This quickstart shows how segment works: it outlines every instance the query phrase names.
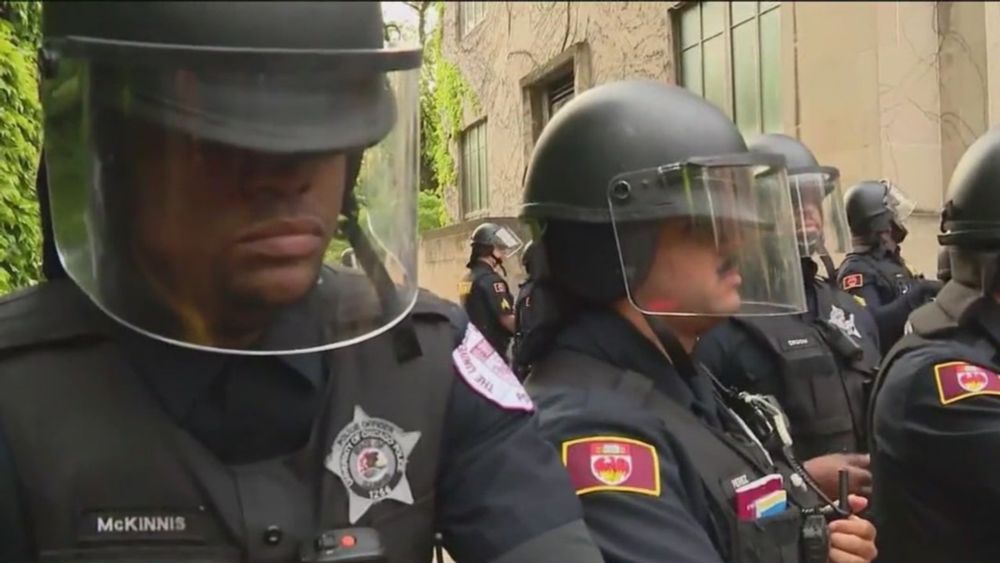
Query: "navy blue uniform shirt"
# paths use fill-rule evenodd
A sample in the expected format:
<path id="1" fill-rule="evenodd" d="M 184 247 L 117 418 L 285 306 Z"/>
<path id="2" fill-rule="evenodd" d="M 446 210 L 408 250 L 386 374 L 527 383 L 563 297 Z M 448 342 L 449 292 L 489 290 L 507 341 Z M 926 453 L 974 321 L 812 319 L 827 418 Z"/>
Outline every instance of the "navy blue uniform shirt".
<path id="1" fill-rule="evenodd" d="M 438 529 L 443 533 L 448 551 L 459 561 L 489 561 L 532 538 L 581 518 L 580 505 L 571 492 L 571 485 L 555 451 L 538 434 L 528 413 L 503 409 L 475 391 L 456 374 L 448 406 L 437 490 Z M 321 406 L 322 390 L 328 377 L 323 354 L 270 357 L 226 355 L 180 348 L 122 331 L 120 342 L 134 368 L 167 413 L 176 423 L 201 441 L 222 460 L 232 465 L 272 457 L 303 447 Z M 26 563 L 35 561 L 30 543 L 31 532 L 18 497 L 18 478 L 0 427 L 0 560 L 4 563 Z M 295 332 L 309 329 L 298 323 L 296 328 L 278 332 L 274 338 L 293 337 Z M 456 345 L 464 327 L 456 327 Z"/>
<path id="2" fill-rule="evenodd" d="M 598 491 L 581 494 L 586 522 L 608 563 L 721 563 L 721 555 L 713 537 L 710 510 L 701 478 L 679 441 L 669 434 L 655 414 L 636 409 L 627 399 L 611 391 L 581 388 L 552 391 L 544 389 L 535 396 L 541 430 L 554 445 L 560 446 L 568 441 L 593 436 L 617 437 L 636 440 L 654 447 L 658 458 L 660 491 L 658 495 L 616 491 Z M 716 427 L 720 425 L 711 383 L 702 373 L 688 380 L 677 372 L 660 351 L 621 316 L 611 311 L 590 311 L 581 315 L 557 337 L 555 346 L 585 354 L 602 361 L 651 377 L 661 391 L 688 408 L 708 424 Z"/>

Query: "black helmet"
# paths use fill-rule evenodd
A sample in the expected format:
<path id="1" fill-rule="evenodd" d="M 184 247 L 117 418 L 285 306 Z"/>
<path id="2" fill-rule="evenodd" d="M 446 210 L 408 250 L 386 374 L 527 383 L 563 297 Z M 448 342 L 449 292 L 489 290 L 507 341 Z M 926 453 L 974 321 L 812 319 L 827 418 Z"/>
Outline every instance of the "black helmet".
<path id="1" fill-rule="evenodd" d="M 719 109 L 683 88 L 651 81 L 624 81 L 599 86 L 582 94 L 561 110 L 546 126 L 536 144 L 527 172 L 521 217 L 530 220 L 558 219 L 594 223 L 611 222 L 608 200 L 609 183 L 620 174 L 639 170 L 654 169 L 665 164 L 685 162 L 693 158 L 746 153 L 747 149 L 740 132 Z"/>
<path id="2" fill-rule="evenodd" d="M 506 245 L 501 241 L 497 235 L 500 231 L 502 227 L 494 223 L 483 223 L 474 230 L 470 239 L 470 244 L 503 248 Z"/>
<path id="3" fill-rule="evenodd" d="M 394 101 L 382 74 L 369 69 L 392 70 L 419 66 L 419 51 L 383 51 L 382 18 L 378 2 L 119 2 L 61 1 L 44 3 L 42 25 L 44 42 L 41 60 L 44 77 L 54 77 L 75 57 L 92 61 L 99 76 L 89 78 L 95 103 L 101 108 L 124 109 L 130 114 L 222 143 L 261 150 L 299 152 L 327 150 L 332 147 L 366 147 L 386 135 L 394 123 Z M 317 72 L 268 76 L 265 71 L 286 65 L 296 68 L 312 65 Z M 198 114 L 192 114 L 191 101 L 178 96 L 188 93 L 175 84 L 186 80 L 184 88 L 197 94 Z M 228 66 L 232 72 L 199 72 L 204 64 Z M 188 74 L 157 72 L 161 67 L 189 69 Z M 338 83 L 326 69 L 336 57 Z M 59 110 L 49 103 L 46 113 Z M 128 108 L 119 105 L 127 95 Z"/>
<path id="4" fill-rule="evenodd" d="M 821 166 L 809 148 L 798 140 L 783 134 L 772 133 L 755 136 L 748 140 L 748 147 L 751 152 L 784 156 L 796 219 L 800 225 L 812 223 L 808 214 L 801 211 L 805 203 L 812 203 L 819 212 L 823 230 L 807 232 L 799 248 L 801 256 L 809 256 L 815 253 L 828 256 L 830 252 L 845 252 L 847 244 L 847 231 L 839 180 L 839 169 L 829 166 Z"/>
<path id="5" fill-rule="evenodd" d="M 1000 191 L 997 186 L 1000 179 L 1000 129 L 995 128 L 985 134 L 969 147 L 960 160 L 951 178 L 941 220 L 942 233 L 938 238 L 942 245 L 981 249 L 985 248 L 1000 250 Z"/>
<path id="6" fill-rule="evenodd" d="M 845 204 L 848 223 L 853 237 L 867 244 L 877 244 L 879 232 L 892 232 L 897 242 L 902 242 L 908 232 L 903 224 L 915 205 L 894 185 L 885 179 L 862 181 L 849 188 L 845 196 Z"/>
<path id="7" fill-rule="evenodd" d="M 647 303 L 636 303 L 634 286 L 642 283 L 649 271 L 664 219 L 689 220 L 691 228 L 727 228 L 737 224 L 782 231 L 785 255 L 773 258 L 792 260 L 773 269 L 771 273 L 793 271 L 788 281 L 800 290 L 802 285 L 787 187 L 781 156 L 750 154 L 738 129 L 719 108 L 683 88 L 654 81 L 622 81 L 596 87 L 571 100 L 547 125 L 538 140 L 527 171 L 521 218 L 533 226 L 547 252 L 551 273 L 570 293 L 583 300 L 606 303 L 628 295 L 638 309 L 655 314 L 672 314 Z M 746 272 L 748 279 L 761 272 Z"/>
<path id="8" fill-rule="evenodd" d="M 1000 177 L 1000 129 L 994 128 L 983 135 L 968 148 L 958 163 L 950 181 L 946 200 L 941 215 L 941 233 L 938 238 L 941 245 L 950 249 L 952 278 L 970 286 L 991 290 L 997 287 L 998 259 L 1000 252 L 1000 193 L 997 189 L 997 182 Z"/>
<path id="9" fill-rule="evenodd" d="M 82 2 L 47 2 L 42 6 L 41 95 L 44 119 L 44 153 L 56 247 L 67 274 L 102 309 L 125 326 L 174 344 L 241 353 L 283 353 L 351 345 L 401 321 L 416 300 L 416 194 L 419 49 L 397 49 L 384 46 L 382 12 L 378 2 Z M 230 335 L 234 319 L 252 317 L 276 324 L 286 312 L 315 298 L 309 309 L 337 328 L 308 342 L 266 342 L 246 335 L 266 333 L 267 327 L 239 326 L 244 335 Z M 323 260 L 338 261 L 329 246 L 338 234 L 347 237 L 368 277 L 358 277 L 349 309 L 330 295 L 335 286 L 315 282 L 324 275 Z M 380 256 L 393 257 L 394 279 L 390 278 Z M 207 282 L 213 264 L 226 264 Z M 368 221 L 359 221 L 361 199 Z M 259 307 L 260 311 L 240 311 L 238 307 Z"/>

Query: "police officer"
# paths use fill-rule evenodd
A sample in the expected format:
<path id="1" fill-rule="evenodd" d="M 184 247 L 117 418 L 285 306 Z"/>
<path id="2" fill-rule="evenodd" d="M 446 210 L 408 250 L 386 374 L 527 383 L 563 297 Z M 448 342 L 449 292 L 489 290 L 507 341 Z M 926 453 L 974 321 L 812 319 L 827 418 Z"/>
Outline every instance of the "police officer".
<path id="1" fill-rule="evenodd" d="M 894 346 L 880 371 L 873 400 L 873 438 L 874 509 L 880 525 L 880 563 L 984 563 L 998 561 L 1000 543 L 995 524 L 1000 495 L 1000 390 L 1000 196 L 995 188 L 1000 174 L 1000 130 L 994 128 L 974 143 L 961 158 L 953 174 L 942 216 L 942 232 L 938 240 L 950 252 L 952 276 L 933 302 L 914 311 L 909 320 L 911 331 Z"/>
<path id="2" fill-rule="evenodd" d="M 307 561 L 429 562 L 436 530 L 456 561 L 599 561 L 559 458 L 531 426 L 531 402 L 501 360 L 455 307 L 417 289 L 414 282 L 417 88 L 420 51 L 383 49 L 379 3 L 126 3 L 52 2 L 43 7 L 42 95 L 45 121 L 45 160 L 55 245 L 68 279 L 47 264 L 55 278 L 0 302 L 0 559 L 6 563 L 82 561 L 193 561 L 275 563 Z M 339 224 L 356 252 L 364 272 L 330 268 L 322 262 Z"/>
<path id="3" fill-rule="evenodd" d="M 517 297 L 514 304 L 515 330 L 511 346 L 511 367 L 522 381 L 526 375 L 528 367 L 524 362 L 524 347 L 525 339 L 533 324 L 534 303 L 531 293 L 533 288 L 538 282 L 543 255 L 531 240 L 527 242 L 521 254 L 522 269 L 525 273 L 525 280 L 519 285 Z"/>
<path id="4" fill-rule="evenodd" d="M 689 357 L 696 338 L 723 317 L 738 311 L 770 314 L 804 309 L 788 189 L 780 157 L 748 153 L 738 129 L 718 108 L 682 88 L 651 81 L 626 81 L 599 86 L 574 99 L 548 124 L 539 139 L 528 169 L 522 216 L 547 254 L 553 283 L 576 303 L 550 348 L 534 361 L 526 385 L 538 402 L 540 427 L 561 453 L 585 508 L 587 522 L 609 563 L 663 562 L 869 561 L 874 557 L 873 527 L 855 516 L 827 524 L 801 469 L 791 470 L 781 459 L 794 461 L 781 410 L 762 397 L 739 397 L 718 385 Z M 851 497 L 855 510 L 865 506 L 863 497 Z"/>
<path id="5" fill-rule="evenodd" d="M 834 168 L 820 166 L 812 152 L 799 141 L 781 134 L 766 134 L 751 139 L 747 146 L 754 153 L 783 155 L 786 164 L 797 231 L 797 240 L 808 310 L 800 315 L 737 317 L 721 323 L 699 340 L 695 355 L 722 382 L 743 391 L 774 396 L 788 415 L 797 456 L 805 461 L 804 466 L 829 495 L 837 495 L 839 468 L 849 469 L 854 492 L 868 492 L 870 485 L 865 428 L 867 393 L 880 357 L 877 330 L 869 313 L 847 293 L 837 289 L 834 279 L 820 279 L 816 259 L 831 265 L 830 252 L 842 252 L 848 238 L 838 180 L 839 172 Z"/>
<path id="6" fill-rule="evenodd" d="M 923 279 L 907 266 L 900 253 L 900 246 L 908 232 L 903 223 L 916 206 L 899 188 L 885 180 L 877 181 L 867 180 L 852 186 L 847 192 L 845 202 L 847 218 L 852 237 L 852 250 L 846 256 L 839 268 L 837 283 L 844 290 L 858 297 L 872 313 L 879 328 L 881 347 L 884 354 L 902 334 L 908 314 L 934 296 L 940 287 L 940 282 Z"/>
<path id="7" fill-rule="evenodd" d="M 520 239 L 509 229 L 493 223 L 484 223 L 475 228 L 470 241 L 471 247 L 469 260 L 466 266 L 468 270 L 459 283 L 460 300 L 470 320 L 485 336 L 488 342 L 497 350 L 506 355 L 515 328 L 514 301 L 504 276 L 506 276 L 503 260 L 520 250 Z"/>

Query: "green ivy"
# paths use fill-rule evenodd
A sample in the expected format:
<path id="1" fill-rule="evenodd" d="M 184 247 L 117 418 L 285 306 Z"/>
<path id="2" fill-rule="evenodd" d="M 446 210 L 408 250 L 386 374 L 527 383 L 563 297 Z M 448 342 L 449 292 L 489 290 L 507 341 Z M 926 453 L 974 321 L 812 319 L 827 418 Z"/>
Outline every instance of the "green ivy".
<path id="1" fill-rule="evenodd" d="M 471 107 L 478 110 L 479 104 L 475 94 L 464 79 L 459 68 L 443 56 L 442 47 L 444 24 L 444 2 L 436 2 L 438 25 L 431 35 L 424 50 L 424 63 L 421 88 L 421 115 L 423 164 L 432 172 L 429 186 L 423 186 L 420 201 L 420 222 L 422 229 L 426 226 L 436 228 L 448 223 L 448 219 L 444 204 L 443 192 L 446 187 L 455 185 L 458 177 L 456 164 L 450 150 L 451 143 L 461 132 L 465 104 L 470 103 Z"/>
<path id="2" fill-rule="evenodd" d="M 32 284 L 39 279 L 41 239 L 38 206 L 34 188 L 41 137 L 40 124 L 41 112 L 38 100 L 35 53 L 38 47 L 40 6 L 38 2 L 6 2 L 0 2 L 0 294 Z"/>

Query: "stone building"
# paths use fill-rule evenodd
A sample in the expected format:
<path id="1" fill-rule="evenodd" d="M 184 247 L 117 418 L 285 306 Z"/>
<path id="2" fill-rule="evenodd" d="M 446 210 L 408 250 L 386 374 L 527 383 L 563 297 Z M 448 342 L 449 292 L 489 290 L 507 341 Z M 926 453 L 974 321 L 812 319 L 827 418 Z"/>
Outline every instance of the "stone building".
<path id="1" fill-rule="evenodd" d="M 446 297 L 456 298 L 456 281 L 466 262 L 468 233 L 481 221 L 495 219 L 515 226 L 523 175 L 536 138 L 548 119 L 574 95 L 605 82 L 630 78 L 643 78 L 681 84 L 721 106 L 745 133 L 783 132 L 807 142 L 823 163 L 839 167 L 844 188 L 862 179 L 891 178 L 918 202 L 903 253 L 918 270 L 934 276 L 938 213 L 951 172 L 965 148 L 1000 117 L 1000 2 L 731 2 L 447 2 L 443 20 L 443 52 L 459 69 L 480 103 L 466 108 L 463 131 L 452 150 L 459 166 L 458 185 L 447 190 L 447 204 L 453 225 L 425 234 L 421 243 L 420 283 Z M 520 269 L 511 267 L 513 282 L 520 280 Z"/>

